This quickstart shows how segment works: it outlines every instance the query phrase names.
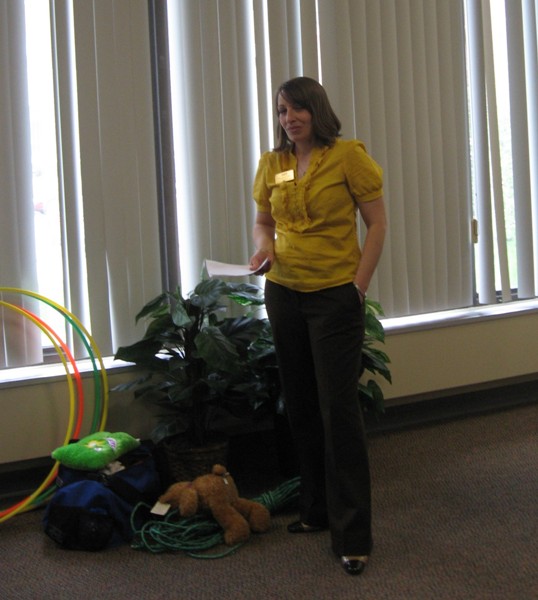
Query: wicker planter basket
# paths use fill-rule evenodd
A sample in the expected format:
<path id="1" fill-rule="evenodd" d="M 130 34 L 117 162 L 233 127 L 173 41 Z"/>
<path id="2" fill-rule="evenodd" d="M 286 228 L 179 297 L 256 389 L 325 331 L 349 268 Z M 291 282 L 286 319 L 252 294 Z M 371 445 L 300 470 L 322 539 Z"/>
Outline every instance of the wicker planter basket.
<path id="1" fill-rule="evenodd" d="M 226 466 L 226 462 L 228 457 L 228 441 L 224 441 L 211 444 L 205 447 L 181 448 L 174 444 L 172 440 L 162 443 L 164 457 L 167 463 L 167 468 L 170 481 L 190 481 L 201 475 L 210 473 L 213 465 L 218 463 Z"/>

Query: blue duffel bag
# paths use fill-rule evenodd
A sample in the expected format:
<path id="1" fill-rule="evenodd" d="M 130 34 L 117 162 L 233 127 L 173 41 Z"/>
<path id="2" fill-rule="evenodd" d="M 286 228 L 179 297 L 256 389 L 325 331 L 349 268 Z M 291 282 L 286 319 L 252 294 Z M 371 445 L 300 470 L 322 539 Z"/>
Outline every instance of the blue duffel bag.
<path id="1" fill-rule="evenodd" d="M 114 466 L 114 473 L 106 469 L 98 471 L 77 470 L 60 464 L 56 483 L 57 488 L 46 509 L 43 521 L 45 533 L 61 547 L 69 549 L 96 551 L 130 542 L 133 536 L 133 529 L 139 529 L 150 516 L 143 510 L 132 511 L 140 503 L 152 506 L 162 492 L 160 477 L 151 451 L 147 446 L 142 445 L 121 456 Z M 132 523 L 132 513 L 137 523 Z"/>

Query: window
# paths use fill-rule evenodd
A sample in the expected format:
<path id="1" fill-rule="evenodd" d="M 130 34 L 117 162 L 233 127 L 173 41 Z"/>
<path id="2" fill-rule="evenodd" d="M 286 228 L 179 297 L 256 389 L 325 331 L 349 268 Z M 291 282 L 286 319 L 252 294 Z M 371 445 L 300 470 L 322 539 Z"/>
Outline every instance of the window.
<path id="1" fill-rule="evenodd" d="M 471 134 L 473 153 L 474 199 L 475 214 L 478 222 L 478 237 L 475 254 L 478 302 L 493 303 L 498 299 L 506 302 L 516 298 L 531 298 L 536 296 L 536 282 L 537 256 L 536 237 L 538 198 L 538 120 L 536 10 L 535 3 L 531 1 L 490 0 L 486 2 L 468 0 L 466 4 L 469 63 Z"/>
<path id="2" fill-rule="evenodd" d="M 63 286 L 63 275 L 64 269 L 62 253 L 60 209 L 58 191 L 58 171 L 57 156 L 51 39 L 51 34 L 48 3 L 37 0 L 25 0 L 26 54 L 27 58 L 28 90 L 31 148 L 32 181 L 34 216 L 35 247 L 37 270 L 37 292 L 63 305 L 65 301 Z M 54 311 L 47 315 L 47 323 L 63 337 L 65 333 L 64 319 Z M 44 334 L 42 343 L 46 346 L 51 343 Z"/>
<path id="3" fill-rule="evenodd" d="M 397 2 L 345 1 L 335 2 L 293 0 L 285 3 L 258 2 L 233 3 L 224 9 L 220 3 L 174 2 L 169 15 L 175 115 L 176 141 L 201 133 L 203 139 L 176 148 L 176 158 L 183 169 L 179 184 L 181 238 L 189 241 L 181 257 L 183 281 L 193 284 L 204 256 L 239 262 L 249 255 L 244 243 L 251 217 L 249 188 L 258 155 L 272 146 L 272 90 L 286 78 L 304 73 L 322 80 L 342 121 L 344 136 L 362 138 L 373 155 L 385 167 L 389 225 L 387 244 L 371 293 L 380 299 L 388 316 L 403 316 L 534 297 L 536 194 L 536 80 L 536 19 L 534 1 L 477 0 Z M 478 242 L 473 244 L 473 221 L 478 224 Z"/>
<path id="4" fill-rule="evenodd" d="M 143 304 L 179 275 L 184 289 L 191 289 L 198 280 L 204 257 L 243 263 L 251 253 L 251 227 L 255 215 L 250 189 L 260 153 L 270 148 L 273 139 L 272 92 L 283 79 L 302 74 L 321 79 L 343 124 L 343 136 L 361 138 L 385 170 L 390 233 L 370 294 L 380 300 L 388 317 L 423 313 L 536 296 L 538 154 L 536 8 L 533 0 L 423 0 L 253 1 L 229 2 L 180 0 L 168 3 L 144 0 L 89 2 L 28 0 L 28 17 L 38 16 L 39 32 L 34 32 L 21 2 L 2 3 L 0 35 L 6 50 L 0 70 L 1 195 L 0 252 L 13 258 L 0 264 L 2 286 L 29 288 L 53 297 L 82 319 L 105 355 L 141 336 L 133 318 Z M 35 153 L 35 118 L 34 89 L 45 72 L 38 92 L 50 143 L 40 160 Z M 174 143 L 162 139 L 162 121 L 168 119 L 172 111 Z M 35 43 L 47 66 L 34 67 L 33 49 Z M 473 245 L 471 223 L 478 220 L 478 242 Z M 49 59 L 40 36 L 51 40 Z M 177 186 L 163 164 L 168 158 Z M 4 330 L 4 348 L 9 348 L 11 335 Z M 166 259 L 179 247 L 179 261 Z M 27 61 L 31 79 L 23 78 Z"/>
<path id="5" fill-rule="evenodd" d="M 272 92 L 283 79 L 302 74 L 321 79 L 343 124 L 343 136 L 361 138 L 386 171 L 385 190 L 389 212 L 389 234 L 379 270 L 369 294 L 380 298 L 387 315 L 406 315 L 466 306 L 473 304 L 470 184 L 463 9 L 463 2 L 419 2 L 341 0 L 337 2 L 303 2 L 296 0 L 283 3 L 261 2 L 244 3 L 188 2 L 169 3 L 169 13 L 176 134 L 176 160 L 188 175 L 178 180 L 178 201 L 180 208 L 182 282 L 189 288 L 194 282 L 204 257 L 242 263 L 249 256 L 254 207 L 251 198 L 251 185 L 260 153 L 270 148 L 273 122 L 266 117 L 272 110 Z"/>
<path id="6" fill-rule="evenodd" d="M 5 52 L 0 63 L 0 136 L 3 142 L 0 170 L 2 217 L 0 224 L 0 251 L 11 259 L 0 262 L 0 285 L 42 292 L 72 311 L 90 329 L 103 355 L 113 354 L 118 345 L 138 338 L 142 327 L 134 328 L 134 316 L 145 300 L 161 291 L 161 261 L 158 243 L 159 239 L 149 24 L 146 0 L 99 3 L 42 1 L 28 4 L 28 25 L 23 2 L 1 3 L 0 34 Z M 15 356 L 17 346 L 41 350 L 32 327 L 22 321 L 29 337 L 20 335 L 19 325 L 7 326 L 12 314 L 2 306 L 2 333 L 0 361 L 4 367 L 41 361 L 33 351 L 26 357 Z M 33 51 L 27 60 L 26 38 L 33 46 L 35 35 L 49 40 L 49 49 L 40 43 L 39 51 L 47 55 L 46 66 L 33 70 Z M 36 85 L 49 112 L 41 125 L 33 119 L 36 111 L 28 112 L 29 100 Z M 50 145 L 37 159 L 38 137 L 30 135 L 30 121 L 34 130 L 47 126 Z M 86 356 L 85 348 L 72 341 L 77 359 Z M 52 217 L 44 233 L 40 219 L 46 215 Z M 34 15 L 39 17 L 39 32 L 31 29 Z M 33 170 L 38 181 L 46 182 L 43 188 L 33 185 Z M 41 86 L 42 69 L 46 69 L 47 86 Z M 31 306 L 32 312 L 42 312 L 40 304 Z M 32 82 L 28 82 L 26 66 L 30 66 Z M 10 302 L 21 304 L 21 298 L 11 296 Z M 53 327 L 49 313 L 42 317 Z M 48 236 L 41 247 L 41 234 Z M 42 277 L 38 278 L 36 260 Z"/>

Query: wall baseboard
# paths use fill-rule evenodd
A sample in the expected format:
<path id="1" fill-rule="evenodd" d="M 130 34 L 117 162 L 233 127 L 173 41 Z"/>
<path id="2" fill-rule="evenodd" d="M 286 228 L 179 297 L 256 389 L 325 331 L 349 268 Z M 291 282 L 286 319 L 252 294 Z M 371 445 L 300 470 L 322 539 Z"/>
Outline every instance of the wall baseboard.
<path id="1" fill-rule="evenodd" d="M 379 417 L 368 413 L 365 418 L 366 426 L 369 434 L 380 434 L 401 429 L 420 426 L 499 410 L 503 410 L 538 402 L 538 379 L 528 380 L 508 383 L 494 387 L 483 387 L 479 389 L 456 392 L 437 397 L 421 398 L 408 398 L 405 402 L 387 406 L 384 415 Z"/>

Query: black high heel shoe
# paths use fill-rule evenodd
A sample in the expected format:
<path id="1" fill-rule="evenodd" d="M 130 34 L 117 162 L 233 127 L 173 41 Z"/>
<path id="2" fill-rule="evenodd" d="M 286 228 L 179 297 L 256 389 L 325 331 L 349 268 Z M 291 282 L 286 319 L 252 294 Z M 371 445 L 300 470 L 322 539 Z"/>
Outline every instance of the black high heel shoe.
<path id="1" fill-rule="evenodd" d="M 350 575 L 359 575 L 365 570 L 368 560 L 368 556 L 341 556 L 341 563 L 346 573 Z"/>
<path id="2" fill-rule="evenodd" d="M 287 531 L 292 534 L 303 533 L 311 533 L 323 531 L 327 529 L 327 526 L 323 525 L 309 525 L 304 523 L 300 521 L 290 523 L 287 527 Z"/>

